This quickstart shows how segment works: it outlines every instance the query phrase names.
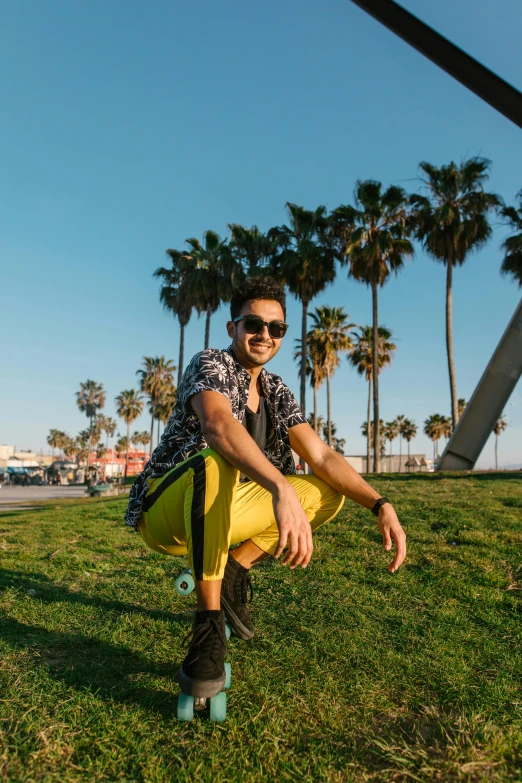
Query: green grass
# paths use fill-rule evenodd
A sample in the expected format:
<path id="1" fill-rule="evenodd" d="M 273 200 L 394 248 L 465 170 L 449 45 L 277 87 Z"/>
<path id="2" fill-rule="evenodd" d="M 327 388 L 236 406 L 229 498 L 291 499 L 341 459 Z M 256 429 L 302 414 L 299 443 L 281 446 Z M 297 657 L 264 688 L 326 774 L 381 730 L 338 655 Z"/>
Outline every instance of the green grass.
<path id="1" fill-rule="evenodd" d="M 183 656 L 182 639 L 190 629 L 194 600 L 176 595 L 173 578 L 186 566 L 185 559 L 163 557 L 146 549 L 138 536 L 121 525 L 125 499 L 86 501 L 0 514 L 0 781 L 124 781 L 214 783 L 273 781 L 522 781 L 522 479 L 521 475 L 376 477 L 371 483 L 393 501 L 409 538 L 408 564 L 390 576 L 373 516 L 351 503 L 315 537 L 315 554 L 308 569 L 291 572 L 270 559 L 255 571 L 255 638 L 250 644 L 233 639 L 228 647 L 233 676 L 225 724 L 213 724 L 201 716 L 186 725 L 176 722 L 176 669 Z"/>

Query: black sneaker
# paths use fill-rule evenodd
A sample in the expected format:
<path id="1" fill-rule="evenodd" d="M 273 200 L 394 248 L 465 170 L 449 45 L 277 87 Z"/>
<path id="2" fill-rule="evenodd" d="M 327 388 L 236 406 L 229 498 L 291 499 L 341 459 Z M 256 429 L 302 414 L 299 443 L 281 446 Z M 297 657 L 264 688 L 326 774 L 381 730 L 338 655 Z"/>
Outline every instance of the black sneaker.
<path id="1" fill-rule="evenodd" d="M 209 698 L 218 694 L 222 689 L 225 682 L 225 673 L 224 660 L 226 652 L 225 618 L 223 610 L 196 611 L 195 621 L 193 629 L 184 639 L 184 643 L 190 642 L 188 653 L 177 673 L 177 680 L 183 693 L 198 698 Z"/>
<path id="2" fill-rule="evenodd" d="M 246 604 L 252 600 L 253 594 L 252 584 L 248 569 L 246 569 L 229 553 L 221 588 L 221 605 L 224 610 L 226 618 L 235 634 L 243 640 L 250 640 L 254 634 L 254 628 L 251 620 L 251 616 Z"/>

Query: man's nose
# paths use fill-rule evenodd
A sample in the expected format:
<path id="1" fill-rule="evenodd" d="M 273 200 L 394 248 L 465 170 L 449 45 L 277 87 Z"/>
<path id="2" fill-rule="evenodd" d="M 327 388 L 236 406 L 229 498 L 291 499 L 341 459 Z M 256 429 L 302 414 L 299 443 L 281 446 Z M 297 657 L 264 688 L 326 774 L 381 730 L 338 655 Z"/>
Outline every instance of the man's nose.
<path id="1" fill-rule="evenodd" d="M 267 324 L 263 324 L 263 325 L 262 329 L 258 332 L 257 336 L 262 336 L 263 340 L 268 339 L 269 341 L 270 337 Z"/>

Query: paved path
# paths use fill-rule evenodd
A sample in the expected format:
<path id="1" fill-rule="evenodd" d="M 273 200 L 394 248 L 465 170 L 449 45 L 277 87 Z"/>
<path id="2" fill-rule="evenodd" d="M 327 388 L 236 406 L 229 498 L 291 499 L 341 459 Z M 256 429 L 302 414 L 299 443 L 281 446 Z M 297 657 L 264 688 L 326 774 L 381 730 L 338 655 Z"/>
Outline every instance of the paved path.
<path id="1" fill-rule="evenodd" d="M 85 490 L 87 486 L 81 485 L 71 486 L 3 486 L 0 490 L 0 509 L 8 510 L 5 507 L 26 503 L 36 503 L 39 501 L 46 501 L 61 498 L 71 498 L 87 497 Z"/>

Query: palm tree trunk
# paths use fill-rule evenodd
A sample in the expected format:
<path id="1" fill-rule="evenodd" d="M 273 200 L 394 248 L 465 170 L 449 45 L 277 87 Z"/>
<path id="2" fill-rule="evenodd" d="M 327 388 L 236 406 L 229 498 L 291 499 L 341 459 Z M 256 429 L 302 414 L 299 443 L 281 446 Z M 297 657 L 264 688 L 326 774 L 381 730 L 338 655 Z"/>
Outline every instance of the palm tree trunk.
<path id="1" fill-rule="evenodd" d="M 378 350 L 379 346 L 378 323 L 378 297 L 377 282 L 372 284 L 373 325 L 373 348 L 372 352 L 373 370 L 373 389 L 374 411 L 374 429 L 373 433 L 374 449 L 374 473 L 380 474 L 380 448 L 379 415 L 378 378 Z"/>
<path id="2" fill-rule="evenodd" d="M 498 469 L 498 435 L 496 435 L 495 446 L 495 465 L 497 471 Z"/>
<path id="3" fill-rule="evenodd" d="M 332 439 L 331 416 L 331 390 L 330 375 L 330 371 L 328 368 L 327 373 L 327 408 L 328 430 L 328 444 L 331 448 L 332 444 Z"/>
<path id="4" fill-rule="evenodd" d="M 151 424 L 150 437 L 150 441 L 149 458 L 150 458 L 152 454 L 153 444 L 153 436 L 154 418 L 154 414 L 151 414 Z"/>
<path id="5" fill-rule="evenodd" d="M 180 386 L 183 371 L 184 351 L 184 332 L 185 326 L 182 324 L 180 324 L 180 347 L 179 354 L 178 377 L 178 388 Z"/>
<path id="6" fill-rule="evenodd" d="M 447 260 L 446 300 L 446 341 L 449 373 L 451 402 L 452 424 L 454 430 L 458 422 L 458 400 L 454 359 L 453 350 L 452 311 L 452 261 L 450 256 Z"/>
<path id="7" fill-rule="evenodd" d="M 306 373 L 308 349 L 307 338 L 307 313 L 309 301 L 306 299 L 302 299 L 302 325 L 301 348 L 301 376 L 300 399 L 300 405 L 303 416 L 305 416 L 306 398 Z"/>
<path id="8" fill-rule="evenodd" d="M 208 307 L 207 308 L 206 315 L 205 338 L 205 349 L 209 349 L 210 328 L 211 310 L 210 306 Z"/>
<path id="9" fill-rule="evenodd" d="M 317 387 L 318 386 L 314 385 L 313 390 L 313 412 L 314 430 L 317 434 Z"/>
<path id="10" fill-rule="evenodd" d="M 90 420 L 89 435 L 89 439 L 87 451 L 87 460 L 86 473 L 86 477 L 88 477 L 88 474 L 90 457 L 92 438 L 92 432 L 93 418 L 91 415 Z M 88 486 L 90 486 L 90 484 L 88 481 Z"/>
<path id="11" fill-rule="evenodd" d="M 371 449 L 370 445 L 371 441 L 371 402 L 372 384 L 372 380 L 371 375 L 368 380 L 369 384 L 368 398 L 367 419 L 367 450 L 366 473 L 369 474 L 370 472 L 370 461 Z"/>
<path id="12" fill-rule="evenodd" d="M 402 472 L 402 436 L 400 432 L 399 433 L 399 460 L 399 472 Z"/>
<path id="13" fill-rule="evenodd" d="M 130 421 L 128 421 L 127 424 L 127 438 L 126 451 L 125 472 L 124 477 L 127 478 L 128 470 L 129 451 L 130 439 Z"/>

